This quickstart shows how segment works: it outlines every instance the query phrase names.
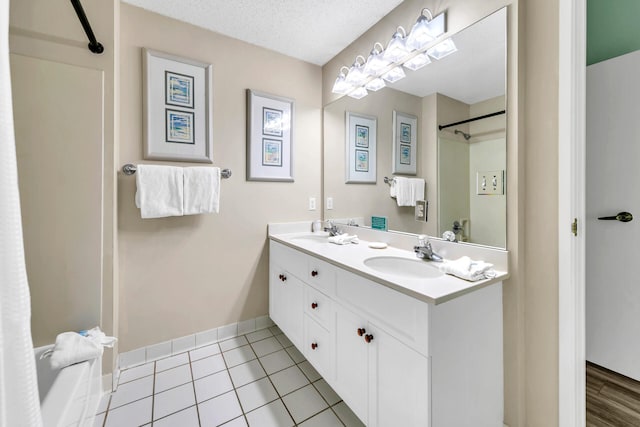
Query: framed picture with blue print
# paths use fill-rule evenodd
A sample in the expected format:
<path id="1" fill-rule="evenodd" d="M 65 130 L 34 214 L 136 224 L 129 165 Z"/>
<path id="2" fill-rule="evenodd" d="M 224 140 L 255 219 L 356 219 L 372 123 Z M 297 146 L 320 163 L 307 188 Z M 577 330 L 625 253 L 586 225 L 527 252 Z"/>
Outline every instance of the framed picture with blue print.
<path id="1" fill-rule="evenodd" d="M 143 48 L 143 83 L 144 159 L 212 163 L 213 130 L 212 113 L 213 98 L 212 93 L 212 65 L 166 53 Z"/>

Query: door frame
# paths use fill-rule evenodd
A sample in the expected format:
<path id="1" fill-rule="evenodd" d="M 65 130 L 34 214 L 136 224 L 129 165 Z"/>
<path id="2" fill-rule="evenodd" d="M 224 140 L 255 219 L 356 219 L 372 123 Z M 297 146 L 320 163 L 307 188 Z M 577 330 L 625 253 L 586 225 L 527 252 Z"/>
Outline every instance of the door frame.
<path id="1" fill-rule="evenodd" d="M 559 403 L 559 427 L 584 427 L 586 423 L 585 354 L 585 182 L 586 120 L 586 0 L 559 0 L 559 24 L 558 149 L 558 251 L 559 260 L 558 317 L 559 356 L 558 361 Z M 577 237 L 572 234 L 570 224 L 577 218 Z"/>

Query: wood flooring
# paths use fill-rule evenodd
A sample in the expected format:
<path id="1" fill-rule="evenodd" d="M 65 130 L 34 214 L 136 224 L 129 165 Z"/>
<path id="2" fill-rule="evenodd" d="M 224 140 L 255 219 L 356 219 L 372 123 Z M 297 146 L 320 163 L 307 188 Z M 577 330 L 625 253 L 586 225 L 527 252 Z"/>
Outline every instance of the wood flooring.
<path id="1" fill-rule="evenodd" d="M 594 364 L 587 362 L 586 369 L 586 427 L 640 427 L 640 382 Z"/>

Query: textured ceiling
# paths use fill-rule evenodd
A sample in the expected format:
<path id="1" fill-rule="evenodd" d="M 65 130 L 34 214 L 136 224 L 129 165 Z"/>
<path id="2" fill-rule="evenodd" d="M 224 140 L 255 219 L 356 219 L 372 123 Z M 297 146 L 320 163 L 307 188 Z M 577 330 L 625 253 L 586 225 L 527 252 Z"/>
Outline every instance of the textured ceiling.
<path id="1" fill-rule="evenodd" d="M 401 0 L 151 0 L 122 0 L 127 3 L 136 6 L 208 29 L 212 31 L 318 65 L 323 65 L 345 48 L 403 1 Z"/>

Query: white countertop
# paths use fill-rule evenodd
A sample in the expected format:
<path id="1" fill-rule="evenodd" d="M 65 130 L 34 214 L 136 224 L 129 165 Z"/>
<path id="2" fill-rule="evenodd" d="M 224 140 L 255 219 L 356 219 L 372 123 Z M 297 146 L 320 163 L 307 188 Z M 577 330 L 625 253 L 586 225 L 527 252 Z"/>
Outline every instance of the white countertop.
<path id="1" fill-rule="evenodd" d="M 385 249 L 373 249 L 367 245 L 371 242 L 360 239 L 360 244 L 337 245 L 321 239 L 313 240 L 300 237 L 315 235 L 310 232 L 281 232 L 285 229 L 270 228 L 269 238 L 275 241 L 296 249 L 351 272 L 428 303 L 439 304 L 506 279 L 510 276 L 506 271 L 495 270 L 497 274 L 495 278 L 471 282 L 446 274 L 433 278 L 415 278 L 398 275 L 391 273 L 382 273 L 367 266 L 364 262 L 367 258 L 383 256 L 404 258 L 413 260 L 417 259 L 414 252 L 389 246 Z M 431 261 L 423 261 L 431 263 L 438 264 Z M 437 264 L 432 267 L 437 269 Z"/>

